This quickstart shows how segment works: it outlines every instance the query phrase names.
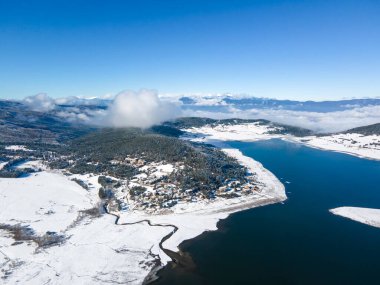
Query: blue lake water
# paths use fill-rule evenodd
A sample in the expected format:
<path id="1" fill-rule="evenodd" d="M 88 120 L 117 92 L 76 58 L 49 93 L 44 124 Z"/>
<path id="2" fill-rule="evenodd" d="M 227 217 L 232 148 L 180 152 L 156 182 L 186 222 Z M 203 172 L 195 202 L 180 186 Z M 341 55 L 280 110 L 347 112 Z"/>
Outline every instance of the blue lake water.
<path id="1" fill-rule="evenodd" d="M 161 278 L 156 284 L 290 284 L 320 284 L 380 284 L 380 229 L 361 224 L 329 213 L 329 209 L 342 206 L 354 206 L 380 208 L 380 162 L 362 159 L 344 154 L 318 150 L 280 140 L 271 140 L 251 143 L 235 142 L 229 143 L 232 147 L 240 149 L 244 154 L 262 162 L 264 166 L 275 174 L 282 182 L 289 181 L 290 185 L 285 183 L 288 199 L 284 204 L 276 204 L 236 213 L 218 223 L 219 231 L 205 233 L 195 239 L 184 242 L 181 246 L 182 250 L 190 253 L 197 267 L 190 271 L 183 268 L 167 266 L 160 274 Z"/>

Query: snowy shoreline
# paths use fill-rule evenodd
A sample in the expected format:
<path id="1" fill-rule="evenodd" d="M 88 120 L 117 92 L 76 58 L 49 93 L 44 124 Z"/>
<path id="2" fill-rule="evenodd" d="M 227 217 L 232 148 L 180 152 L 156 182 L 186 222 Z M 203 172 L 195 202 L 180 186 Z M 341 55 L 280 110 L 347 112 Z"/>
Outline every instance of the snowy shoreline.
<path id="1" fill-rule="evenodd" d="M 282 139 L 292 142 L 300 143 L 306 146 L 317 149 L 327 151 L 331 151 L 345 154 L 357 157 L 364 159 L 379 161 L 380 159 L 380 149 L 361 148 L 354 146 L 349 146 L 334 142 L 333 140 L 334 136 L 319 137 L 303 138 L 287 137 Z M 376 136 L 379 142 L 380 142 L 380 137 Z M 346 134 L 347 136 L 351 134 Z"/>
<path id="2" fill-rule="evenodd" d="M 322 150 L 333 151 L 350 155 L 366 159 L 376 160 L 380 160 L 380 135 L 370 135 L 366 136 L 356 133 L 348 133 L 334 134 L 322 136 L 316 136 L 298 137 L 291 135 L 277 134 L 278 128 L 257 123 L 244 123 L 246 124 L 226 125 L 218 125 L 214 126 L 208 125 L 201 127 L 186 129 L 187 132 L 195 136 L 195 140 L 200 141 L 214 140 L 229 141 L 256 142 L 254 141 L 267 140 L 276 138 L 295 143 L 299 143 L 309 147 Z"/>

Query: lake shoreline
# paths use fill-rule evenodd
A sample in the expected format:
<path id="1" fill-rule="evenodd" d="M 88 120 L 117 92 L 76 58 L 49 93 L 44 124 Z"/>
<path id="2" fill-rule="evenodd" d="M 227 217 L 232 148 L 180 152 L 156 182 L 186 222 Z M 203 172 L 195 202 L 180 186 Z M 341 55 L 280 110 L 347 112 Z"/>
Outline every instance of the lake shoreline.
<path id="1" fill-rule="evenodd" d="M 202 210 L 204 217 L 208 215 L 217 215 L 214 226 L 205 229 L 201 232 L 191 237 L 187 236 L 181 236 L 179 231 L 177 233 L 175 246 L 180 254 L 188 254 L 183 251 L 183 244 L 191 241 L 210 231 L 220 230 L 218 226 L 220 222 L 228 218 L 231 214 L 251 209 L 258 207 L 265 206 L 277 203 L 281 203 L 287 199 L 285 187 L 275 175 L 267 169 L 259 162 L 250 157 L 246 156 L 238 149 L 231 147 L 223 141 L 210 140 L 203 143 L 211 144 L 220 149 L 229 156 L 236 159 L 243 166 L 247 167 L 248 171 L 257 175 L 257 179 L 265 185 L 263 193 L 261 195 L 262 199 L 250 199 L 251 197 L 246 198 L 246 201 L 240 201 L 230 204 L 228 200 L 222 207 L 212 207 L 215 209 L 209 210 Z M 160 273 L 167 266 L 179 266 L 172 261 L 166 261 L 166 264 L 159 269 L 152 269 L 157 278 L 151 279 L 153 284 L 160 279 Z M 192 263 L 189 269 L 182 265 L 185 270 L 191 270 L 194 266 Z M 173 250 L 173 244 L 168 248 Z M 179 230 L 182 227 L 177 224 Z M 210 206 L 215 203 L 209 203 Z"/>
<path id="2" fill-rule="evenodd" d="M 336 284 L 343 280 L 345 284 L 360 284 L 363 280 L 368 284 L 372 284 L 377 280 L 378 256 L 380 249 L 377 242 L 380 232 L 375 228 L 358 224 L 330 214 L 327 210 L 343 204 L 358 205 L 376 208 L 376 199 L 380 194 L 374 187 L 377 180 L 373 175 L 379 167 L 373 169 L 373 163 L 363 159 L 351 159 L 332 152 L 323 156 L 319 150 L 278 139 L 253 143 L 231 142 L 231 147 L 239 149 L 246 155 L 261 161 L 283 181 L 292 181 L 285 186 L 292 196 L 284 205 L 274 204 L 269 207 L 260 207 L 254 210 L 239 211 L 217 222 L 217 232 L 206 232 L 192 239 L 186 240 L 179 245 L 179 250 L 190 253 L 197 267 L 193 270 L 177 266 L 173 267 L 169 265 L 159 272 L 160 278 L 155 285 L 180 284 L 244 284 L 248 281 L 247 272 L 262 284 L 279 284 L 285 280 L 287 284 Z M 329 182 L 326 178 L 331 173 L 340 180 L 336 182 L 337 188 L 329 188 Z M 371 266 L 359 267 L 366 258 L 371 259 Z M 360 184 L 368 194 L 356 191 Z M 372 179 L 367 179 L 366 171 L 371 169 Z M 323 261 L 331 259 L 335 266 Z M 285 167 L 292 158 L 291 167 Z M 352 255 L 359 257 L 355 259 L 347 258 Z M 348 174 L 352 179 L 344 179 Z M 356 175 L 359 170 L 364 173 Z M 321 266 L 317 271 L 315 265 Z"/>

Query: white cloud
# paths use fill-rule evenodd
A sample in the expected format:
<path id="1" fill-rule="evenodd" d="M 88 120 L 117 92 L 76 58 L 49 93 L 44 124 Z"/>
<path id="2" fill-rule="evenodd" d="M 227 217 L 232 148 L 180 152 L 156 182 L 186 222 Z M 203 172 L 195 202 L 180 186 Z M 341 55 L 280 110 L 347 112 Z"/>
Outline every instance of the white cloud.
<path id="1" fill-rule="evenodd" d="M 137 92 L 131 91 L 124 91 L 114 96 L 107 96 L 107 98 L 85 98 L 71 97 L 56 99 L 50 98 L 47 94 L 42 93 L 24 98 L 23 103 L 28 106 L 31 110 L 43 112 L 55 111 L 55 115 L 63 119 L 71 122 L 86 123 L 104 126 L 119 127 L 137 127 L 146 128 L 167 120 L 173 119 L 179 116 L 181 112 L 177 104 L 164 99 L 160 99 L 156 91 L 144 89 Z M 105 106 L 107 109 L 97 109 L 79 108 L 79 104 L 85 106 L 94 105 Z M 67 107 L 63 109 L 56 104 L 71 104 L 78 107 Z"/>
<path id="2" fill-rule="evenodd" d="M 55 107 L 55 101 L 51 98 L 45 93 L 40 93 L 35 95 L 24 98 L 23 103 L 26 105 L 31 109 L 35 111 L 44 112 L 50 111 L 54 109 Z"/>
<path id="3" fill-rule="evenodd" d="M 107 110 L 104 118 L 98 118 L 101 120 L 101 124 L 116 127 L 137 127 L 146 128 L 167 120 L 173 119 L 180 114 L 179 108 L 173 103 L 161 100 L 158 96 L 157 91 L 144 89 L 137 92 L 131 91 L 125 91 L 117 94 Z"/>
<path id="4" fill-rule="evenodd" d="M 96 118 L 102 116 L 104 116 L 105 112 L 104 110 L 80 109 L 81 108 L 71 107 L 60 111 L 55 112 L 55 115 L 63 119 L 72 123 L 78 123 L 91 124 L 95 117 Z"/>

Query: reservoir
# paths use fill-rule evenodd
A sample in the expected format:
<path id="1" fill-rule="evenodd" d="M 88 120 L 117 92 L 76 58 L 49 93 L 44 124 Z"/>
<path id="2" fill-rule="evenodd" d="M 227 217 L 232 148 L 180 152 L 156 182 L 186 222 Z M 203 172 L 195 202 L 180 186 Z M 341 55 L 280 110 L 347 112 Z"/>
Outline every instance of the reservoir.
<path id="1" fill-rule="evenodd" d="M 251 209 L 233 214 L 218 223 L 218 231 L 205 233 L 198 237 L 181 244 L 181 250 L 191 255 L 196 267 L 191 269 L 168 265 L 159 274 L 161 278 L 154 284 L 257 284 L 261 285 L 330 284 L 380 284 L 380 229 L 349 220 L 329 213 L 329 209 L 345 206 L 380 208 L 380 162 L 358 158 L 349 155 L 315 149 L 278 139 L 255 142 L 229 142 L 231 147 L 240 149 L 246 155 L 258 160 L 284 183 L 288 198 L 283 204 L 277 204 Z"/>

